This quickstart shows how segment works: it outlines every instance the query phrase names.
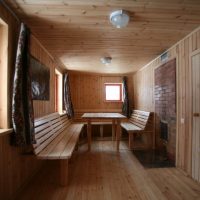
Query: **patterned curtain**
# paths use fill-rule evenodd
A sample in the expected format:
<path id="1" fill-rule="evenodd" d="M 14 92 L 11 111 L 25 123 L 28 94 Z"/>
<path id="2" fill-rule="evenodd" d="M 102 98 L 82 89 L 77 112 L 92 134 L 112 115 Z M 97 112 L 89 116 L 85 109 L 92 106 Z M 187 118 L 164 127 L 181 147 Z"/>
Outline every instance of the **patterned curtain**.
<path id="1" fill-rule="evenodd" d="M 18 42 L 17 53 L 16 57 L 14 77 L 13 86 L 12 112 L 12 120 L 14 132 L 12 139 L 14 144 L 18 146 L 22 146 L 31 144 L 35 143 L 34 132 L 34 118 L 32 98 L 31 87 L 31 81 L 29 59 L 29 31 L 27 27 L 22 23 L 20 28 L 20 32 Z"/>
<path id="2" fill-rule="evenodd" d="M 64 74 L 64 106 L 67 113 L 67 115 L 70 119 L 71 118 L 74 116 L 74 111 L 72 102 L 71 97 L 70 87 L 69 82 L 69 76 L 68 74 Z"/>
<path id="3" fill-rule="evenodd" d="M 130 117 L 131 113 L 130 104 L 128 94 L 127 79 L 127 77 L 123 77 L 123 99 L 122 112 L 125 116 Z"/>

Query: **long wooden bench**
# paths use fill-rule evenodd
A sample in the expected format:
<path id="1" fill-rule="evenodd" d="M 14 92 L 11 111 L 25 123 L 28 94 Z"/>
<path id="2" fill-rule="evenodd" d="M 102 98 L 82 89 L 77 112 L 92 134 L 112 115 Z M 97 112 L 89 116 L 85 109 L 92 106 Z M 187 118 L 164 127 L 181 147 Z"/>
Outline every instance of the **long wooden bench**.
<path id="1" fill-rule="evenodd" d="M 154 114 L 149 112 L 138 110 L 133 110 L 132 114 L 128 121 L 129 122 L 123 122 L 121 123 L 121 127 L 127 131 L 129 135 L 129 148 L 132 149 L 135 147 L 133 146 L 134 140 L 134 134 L 138 133 L 149 132 L 153 133 L 153 126 L 152 120 L 150 123 L 150 116 L 151 116 Z M 152 140 L 154 140 L 151 137 L 151 141 L 148 142 L 152 144 Z M 149 127 L 150 127 L 152 128 L 149 129 Z M 152 133 L 152 137 L 153 137 L 153 135 Z M 148 127 L 148 130 L 147 128 Z"/>
<path id="2" fill-rule="evenodd" d="M 56 160 L 60 160 L 60 184 L 63 186 L 67 185 L 68 169 L 68 161 L 72 155 L 73 152 L 77 144 L 78 139 L 80 134 L 83 127 L 83 124 L 72 123 L 72 120 L 69 120 L 65 114 L 61 116 L 57 113 L 53 113 L 51 114 L 35 120 L 34 124 L 35 130 L 36 144 L 33 145 L 34 151 L 38 159 Z"/>

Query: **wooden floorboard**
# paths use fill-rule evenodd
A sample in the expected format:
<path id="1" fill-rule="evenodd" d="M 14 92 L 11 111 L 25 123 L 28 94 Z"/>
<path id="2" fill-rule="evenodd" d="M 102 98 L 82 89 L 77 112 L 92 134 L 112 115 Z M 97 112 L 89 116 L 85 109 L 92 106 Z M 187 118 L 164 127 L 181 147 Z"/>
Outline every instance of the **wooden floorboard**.
<path id="1" fill-rule="evenodd" d="M 23 190 L 16 199 L 25 200 L 74 200 L 156 200 L 162 200 L 166 199 L 173 200 L 195 200 L 200 199 L 200 185 L 184 174 L 181 170 L 174 168 L 162 168 L 146 169 L 140 164 L 136 158 L 128 148 L 126 142 L 121 142 L 119 154 L 116 151 L 116 144 L 112 141 L 93 141 L 91 153 L 87 151 L 87 145 L 82 145 L 72 158 L 69 165 L 69 181 L 67 187 L 59 187 L 59 173 L 58 171 L 59 163 L 55 161 L 48 161 L 47 165 L 43 168 Z"/>

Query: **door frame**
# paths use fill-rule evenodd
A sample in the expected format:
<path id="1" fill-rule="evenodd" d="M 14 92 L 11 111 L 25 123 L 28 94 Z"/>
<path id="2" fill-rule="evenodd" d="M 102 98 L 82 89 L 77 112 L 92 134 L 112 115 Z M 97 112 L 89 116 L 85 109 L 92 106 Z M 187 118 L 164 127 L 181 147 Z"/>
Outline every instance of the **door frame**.
<path id="1" fill-rule="evenodd" d="M 191 148 L 190 149 L 190 154 L 191 158 L 190 163 L 190 173 L 193 178 L 192 162 L 192 158 L 193 144 L 192 146 L 193 138 L 193 95 L 192 97 L 193 91 L 193 86 L 192 81 L 193 77 L 192 68 L 192 57 L 198 54 L 200 54 L 200 48 L 196 50 L 191 53 L 190 52 L 189 61 L 189 65 L 190 81 L 189 79 L 190 83 L 190 105 L 189 122 L 189 135 L 192 137 L 189 137 L 190 139 L 189 143 Z"/>

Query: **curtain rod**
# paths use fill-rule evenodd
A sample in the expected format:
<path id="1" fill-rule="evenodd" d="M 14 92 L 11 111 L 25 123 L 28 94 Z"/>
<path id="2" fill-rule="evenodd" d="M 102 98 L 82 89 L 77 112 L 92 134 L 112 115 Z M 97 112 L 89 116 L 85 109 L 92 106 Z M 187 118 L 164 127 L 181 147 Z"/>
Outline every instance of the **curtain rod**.
<path id="1" fill-rule="evenodd" d="M 4 0 L 0 0 L 0 1 L 9 12 L 14 16 L 16 20 L 20 23 L 21 21 L 17 15 L 16 15 L 14 11 L 13 13 L 13 10 L 8 6 Z"/>

